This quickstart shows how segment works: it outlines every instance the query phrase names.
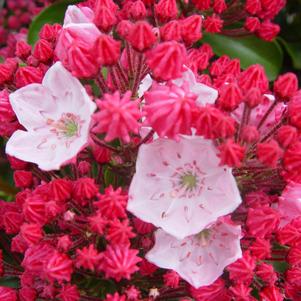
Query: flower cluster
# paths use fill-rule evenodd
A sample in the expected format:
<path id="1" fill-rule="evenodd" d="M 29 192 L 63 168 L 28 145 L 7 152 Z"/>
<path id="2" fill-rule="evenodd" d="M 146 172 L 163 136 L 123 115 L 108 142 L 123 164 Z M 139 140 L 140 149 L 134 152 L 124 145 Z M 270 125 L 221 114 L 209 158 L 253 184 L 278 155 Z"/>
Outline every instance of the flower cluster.
<path id="1" fill-rule="evenodd" d="M 202 27 L 208 32 L 237 35 L 255 32 L 263 39 L 270 40 L 278 33 L 278 27 L 270 22 L 284 5 L 286 1 L 260 0 L 229 3 L 223 0 L 186 2 L 139 0 L 133 1 L 91 0 L 67 7 L 63 24 L 45 24 L 33 49 L 23 40 L 16 44 L 16 57 L 7 59 L 0 66 L 0 133 L 6 140 L 6 154 L 14 174 L 15 185 L 19 190 L 12 202 L 0 201 L 0 276 L 18 278 L 17 289 L 0 286 L 0 300 L 15 301 L 55 300 L 70 301 L 161 301 L 265 300 L 270 301 L 301 300 L 301 227 L 301 142 L 301 94 L 296 76 L 290 72 L 281 75 L 271 84 L 262 65 L 252 65 L 242 71 L 239 60 L 225 55 L 217 58 L 208 44 L 202 42 Z M 223 27 L 244 20 L 245 28 L 232 30 Z"/>

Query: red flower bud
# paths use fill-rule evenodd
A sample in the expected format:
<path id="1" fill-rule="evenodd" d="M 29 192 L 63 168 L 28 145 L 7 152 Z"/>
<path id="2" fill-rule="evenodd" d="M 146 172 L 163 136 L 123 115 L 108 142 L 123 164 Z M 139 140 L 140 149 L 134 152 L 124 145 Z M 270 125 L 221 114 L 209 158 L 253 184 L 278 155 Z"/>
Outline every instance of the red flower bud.
<path id="1" fill-rule="evenodd" d="M 252 143 L 257 142 L 260 136 L 260 135 L 256 127 L 254 126 L 245 126 L 242 131 L 241 134 L 241 136 L 242 140 L 248 143 Z"/>
<path id="2" fill-rule="evenodd" d="M 26 188 L 31 186 L 33 182 L 33 176 L 31 172 L 29 171 L 22 170 L 18 170 L 14 172 L 14 180 L 16 187 L 22 188 Z"/>
<path id="3" fill-rule="evenodd" d="M 202 11 L 203 10 L 208 10 L 210 7 L 210 2 L 212 1 L 208 0 L 192 0 L 192 2 L 196 7 L 198 9 Z"/>
<path id="4" fill-rule="evenodd" d="M 281 146 L 285 148 L 297 142 L 298 136 L 298 132 L 296 128 L 292 126 L 288 125 L 282 125 L 284 126 L 280 127 L 277 133 L 277 140 Z"/>
<path id="5" fill-rule="evenodd" d="M 123 20 L 119 22 L 116 28 L 116 30 L 119 36 L 123 38 L 127 38 L 130 32 L 133 25 L 130 21 L 126 20 Z"/>
<path id="6" fill-rule="evenodd" d="M 41 39 L 42 39 L 46 40 L 50 42 L 55 42 L 57 38 L 58 34 L 62 27 L 61 25 L 56 23 L 56 24 L 51 25 L 51 24 L 46 23 L 42 28 L 39 33 L 40 40 Z"/>
<path id="7" fill-rule="evenodd" d="M 161 22 L 166 22 L 177 17 L 178 12 L 177 5 L 175 0 L 160 0 L 155 6 L 155 13 L 158 18 Z"/>
<path id="8" fill-rule="evenodd" d="M 258 36 L 263 39 L 267 41 L 271 41 L 277 36 L 280 31 L 280 26 L 277 24 L 275 24 L 268 20 L 267 20 L 263 22 L 257 32 Z"/>
<path id="9" fill-rule="evenodd" d="M 187 56 L 185 47 L 177 42 L 173 41 L 168 42 L 164 42 L 159 44 L 147 54 L 148 64 L 153 73 L 154 77 L 158 79 L 167 80 L 180 77 L 182 73 L 183 69 L 183 65 L 185 64 L 186 60 L 186 56 Z"/>
<path id="10" fill-rule="evenodd" d="M 263 97 L 260 90 L 257 88 L 251 88 L 251 89 L 247 91 L 244 97 L 245 103 L 251 108 L 253 108 L 262 103 L 263 99 Z"/>
<path id="11" fill-rule="evenodd" d="M 257 156 L 260 162 L 267 166 L 272 167 L 276 167 L 279 160 L 282 155 L 283 151 L 275 140 L 270 140 L 269 142 L 259 143 L 257 146 Z"/>
<path id="12" fill-rule="evenodd" d="M 115 40 L 111 37 L 107 35 L 101 35 L 96 41 L 94 50 L 95 52 L 95 56 L 97 59 L 97 63 L 102 66 L 110 66 L 116 64 L 119 58 L 120 54 L 120 42 Z"/>
<path id="13" fill-rule="evenodd" d="M 51 198 L 56 201 L 65 201 L 71 198 L 72 188 L 72 182 L 68 180 L 64 179 L 56 179 L 52 181 L 49 183 L 50 187 Z"/>
<path id="14" fill-rule="evenodd" d="M 260 25 L 260 20 L 256 17 L 247 17 L 244 25 L 245 29 L 246 29 L 251 32 L 255 32 L 259 29 Z"/>
<path id="15" fill-rule="evenodd" d="M 225 84 L 219 89 L 219 93 L 220 95 L 218 101 L 218 105 L 224 110 L 228 111 L 232 111 L 237 108 L 240 103 L 242 102 L 243 96 L 241 91 L 237 84 L 233 83 L 228 83 L 230 84 Z"/>
<path id="16" fill-rule="evenodd" d="M 105 6 L 100 6 L 96 12 L 95 10 L 95 15 L 94 22 L 99 28 L 101 31 L 106 32 L 110 31 L 110 30 L 117 22 L 116 13 L 109 8 Z"/>
<path id="17" fill-rule="evenodd" d="M 199 15 L 193 15 L 186 18 L 181 21 L 182 35 L 183 41 L 188 45 L 190 45 L 194 43 L 199 40 L 202 36 L 202 17 Z"/>
<path id="18" fill-rule="evenodd" d="M 227 9 L 227 4 L 226 6 L 225 0 L 214 0 L 213 8 L 215 13 L 220 14 Z"/>
<path id="19" fill-rule="evenodd" d="M 282 75 L 280 75 L 274 83 L 274 91 L 277 96 L 281 98 L 281 100 L 288 100 L 297 92 L 298 88 L 298 81 L 297 76 L 293 73 L 289 72 Z"/>
<path id="20" fill-rule="evenodd" d="M 222 144 L 218 147 L 220 152 L 219 156 L 220 158 L 220 164 L 223 165 L 225 164 L 231 167 L 240 167 L 245 153 L 245 147 L 233 142 L 232 140 L 229 140 Z"/>
<path id="21" fill-rule="evenodd" d="M 245 6 L 246 11 L 251 14 L 254 15 L 261 11 L 261 1 L 259 0 L 247 0 Z"/>
<path id="22" fill-rule="evenodd" d="M 163 41 L 170 41 L 172 40 L 177 41 L 181 41 L 182 38 L 181 33 L 181 25 L 179 21 L 175 20 L 174 20 L 167 23 L 163 26 L 160 29 L 160 36 Z"/>
<path id="23" fill-rule="evenodd" d="M 29 246 L 36 244 L 42 239 L 43 235 L 43 231 L 40 225 L 34 224 L 30 224 L 26 223 L 21 226 L 20 233 L 22 237 Z"/>
<path id="24" fill-rule="evenodd" d="M 151 26 L 146 22 L 144 21 L 139 21 L 133 25 L 129 34 L 127 38 L 130 43 L 135 50 L 142 52 L 152 47 L 156 41 L 156 37 L 153 31 Z"/>
<path id="25" fill-rule="evenodd" d="M 220 33 L 223 27 L 223 25 L 224 21 L 217 15 L 213 14 L 212 16 L 208 16 L 205 20 L 204 23 L 204 27 L 207 32 L 212 33 Z"/>
<path id="26" fill-rule="evenodd" d="M 267 91 L 269 83 L 264 69 L 261 65 L 255 64 L 256 65 L 252 65 L 242 72 L 239 79 L 239 87 L 245 91 L 246 92 L 247 92 L 252 88 L 259 88 L 262 94 L 263 93 Z"/>
<path id="27" fill-rule="evenodd" d="M 16 50 L 15 55 L 24 60 L 31 54 L 31 47 L 27 42 L 23 41 L 18 41 L 16 45 Z"/>
<path id="28" fill-rule="evenodd" d="M 34 48 L 33 55 L 36 58 L 40 61 L 45 63 L 46 62 L 50 60 L 53 56 L 53 49 L 51 44 L 46 40 L 40 39 L 36 44 Z"/>
<path id="29" fill-rule="evenodd" d="M 138 0 L 130 4 L 129 12 L 128 12 L 131 18 L 135 20 L 144 19 L 146 15 L 146 9 L 144 4 L 143 1 L 139 0 Z"/>
<path id="30" fill-rule="evenodd" d="M 27 67 L 20 67 L 17 71 L 15 77 L 15 79 L 16 87 L 19 88 L 23 87 L 32 83 L 41 83 L 43 78 L 43 74 L 41 70 L 38 68 L 33 67 L 29 66 L 25 66 Z"/>

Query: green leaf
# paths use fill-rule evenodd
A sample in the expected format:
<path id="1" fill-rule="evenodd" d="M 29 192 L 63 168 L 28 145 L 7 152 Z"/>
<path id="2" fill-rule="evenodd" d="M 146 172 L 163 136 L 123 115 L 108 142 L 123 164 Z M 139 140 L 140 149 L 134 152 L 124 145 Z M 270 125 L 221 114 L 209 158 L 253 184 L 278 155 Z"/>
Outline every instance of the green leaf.
<path id="1" fill-rule="evenodd" d="M 296 69 L 301 69 L 301 42 L 288 42 L 284 40 L 285 39 L 279 37 L 278 40 L 283 46 L 285 50 L 286 50 L 292 61 L 293 67 Z"/>
<path id="2" fill-rule="evenodd" d="M 13 288 L 18 288 L 19 286 L 19 282 L 18 278 L 12 277 L 3 277 L 5 278 L 0 278 L 0 286 L 8 287 Z"/>
<path id="3" fill-rule="evenodd" d="M 81 0 L 63 0 L 58 2 L 57 2 L 52 5 L 49 6 L 43 10 L 35 17 L 30 26 L 28 34 L 28 43 L 32 45 L 34 45 L 38 38 L 39 31 L 40 31 L 44 24 L 48 23 L 50 24 L 59 23 L 63 23 L 65 12 L 69 4 L 70 5 L 75 4 L 81 2 Z"/>
<path id="4" fill-rule="evenodd" d="M 283 59 L 283 52 L 280 46 L 277 41 L 269 42 L 264 41 L 254 36 L 249 37 L 237 38 L 230 37 L 222 35 L 214 34 L 214 35 L 205 33 L 201 42 L 209 43 L 212 47 L 216 55 L 221 56 L 225 54 L 233 58 L 239 58 L 241 62 L 241 67 L 244 69 L 248 67 L 253 64 L 260 64 L 264 66 L 268 77 L 271 80 L 275 79 L 279 73 L 282 67 Z"/>

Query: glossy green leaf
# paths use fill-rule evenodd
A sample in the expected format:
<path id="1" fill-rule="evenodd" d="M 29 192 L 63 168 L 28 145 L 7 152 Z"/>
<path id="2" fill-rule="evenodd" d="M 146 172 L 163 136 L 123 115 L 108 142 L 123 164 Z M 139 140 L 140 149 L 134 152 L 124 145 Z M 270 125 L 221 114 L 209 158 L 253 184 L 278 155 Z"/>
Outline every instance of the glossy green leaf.
<path id="1" fill-rule="evenodd" d="M 80 0 L 65 0 L 54 3 L 54 4 L 49 6 L 43 10 L 35 17 L 30 26 L 28 34 L 28 43 L 32 45 L 34 45 L 36 41 L 37 41 L 39 37 L 38 36 L 40 30 L 44 24 L 48 23 L 52 24 L 57 23 L 63 23 L 65 12 L 69 4 L 70 5 L 75 4 L 81 2 Z"/>
<path id="2" fill-rule="evenodd" d="M 266 42 L 254 36 L 249 37 L 237 38 L 230 37 L 222 35 L 213 34 L 205 34 L 201 42 L 208 43 L 211 45 L 216 55 L 220 56 L 225 54 L 233 58 L 239 58 L 241 62 L 241 67 L 246 68 L 253 64 L 260 64 L 264 66 L 268 77 L 271 80 L 275 79 L 279 73 L 282 67 L 283 59 L 283 52 L 280 46 L 276 41 L 270 42 Z"/>
<path id="3" fill-rule="evenodd" d="M 284 48 L 287 52 L 290 57 L 294 68 L 299 69 L 301 69 L 301 42 L 288 42 L 283 39 L 279 37 L 278 39 L 281 44 L 282 44 Z"/>

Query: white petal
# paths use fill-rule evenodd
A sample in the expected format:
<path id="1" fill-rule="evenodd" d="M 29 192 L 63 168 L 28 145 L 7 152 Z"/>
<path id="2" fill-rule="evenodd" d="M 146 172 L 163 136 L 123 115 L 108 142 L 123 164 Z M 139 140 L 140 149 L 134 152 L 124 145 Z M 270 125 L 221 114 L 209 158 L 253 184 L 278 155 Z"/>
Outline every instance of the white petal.
<path id="1" fill-rule="evenodd" d="M 52 97 L 50 90 L 44 87 L 40 84 L 30 84 L 10 94 L 9 98 L 13 109 L 20 123 L 27 129 L 34 129 L 45 126 L 47 122 L 47 117 L 42 113 L 47 112 L 49 118 L 53 113 L 54 120 L 56 115 L 56 108 L 57 104 L 56 99 Z"/>
<path id="2" fill-rule="evenodd" d="M 57 102 L 60 107 L 60 111 L 65 112 L 80 113 L 81 107 L 87 104 L 91 114 L 96 110 L 96 105 L 91 99 L 82 85 L 78 79 L 73 76 L 70 72 L 66 70 L 60 62 L 57 62 L 47 71 L 43 80 L 42 84 L 50 90 L 52 94 L 57 98 Z"/>
<path id="3" fill-rule="evenodd" d="M 198 96 L 197 100 L 197 104 L 199 105 L 214 104 L 218 96 L 218 91 L 206 85 L 200 83 L 196 83 L 196 84 L 190 87 L 192 92 L 196 94 Z"/>
<path id="4" fill-rule="evenodd" d="M 64 26 L 74 23 L 90 23 L 94 16 L 94 14 L 92 10 L 87 7 L 83 8 L 85 9 L 80 8 L 75 5 L 69 5 L 66 11 L 64 21 Z"/>

